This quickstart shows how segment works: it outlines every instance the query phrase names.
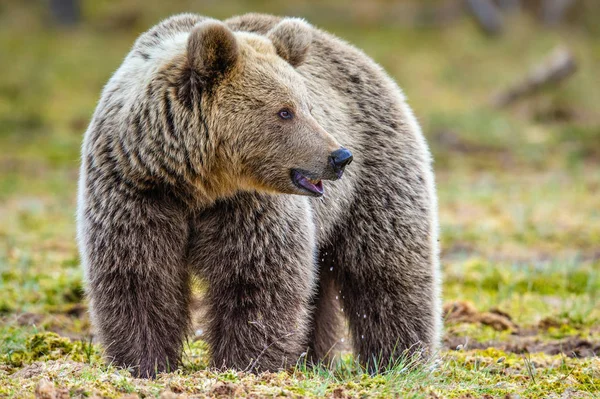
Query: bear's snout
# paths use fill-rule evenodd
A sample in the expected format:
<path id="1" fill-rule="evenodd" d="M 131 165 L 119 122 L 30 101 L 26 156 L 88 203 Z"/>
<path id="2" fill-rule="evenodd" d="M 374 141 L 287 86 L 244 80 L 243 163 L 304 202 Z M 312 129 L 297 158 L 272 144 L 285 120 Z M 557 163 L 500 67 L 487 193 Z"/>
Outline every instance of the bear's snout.
<path id="1" fill-rule="evenodd" d="M 338 179 L 342 176 L 345 167 L 352 162 L 353 158 L 351 151 L 343 147 L 334 151 L 330 154 L 329 159 L 330 163 L 336 174 Z"/>

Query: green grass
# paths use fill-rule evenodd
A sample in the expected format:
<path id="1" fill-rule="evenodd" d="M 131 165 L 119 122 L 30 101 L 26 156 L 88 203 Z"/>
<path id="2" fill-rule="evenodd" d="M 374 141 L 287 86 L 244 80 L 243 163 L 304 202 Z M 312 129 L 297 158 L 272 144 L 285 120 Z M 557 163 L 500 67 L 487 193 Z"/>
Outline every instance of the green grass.
<path id="1" fill-rule="evenodd" d="M 600 95 L 597 67 L 600 57 L 600 38 L 579 27 L 541 28 L 528 17 L 512 16 L 509 30 L 498 40 L 482 36 L 468 18 L 442 28 L 413 28 L 391 23 L 385 14 L 391 3 L 379 1 L 348 9 L 341 1 L 277 3 L 254 0 L 247 2 L 153 2 L 150 8 L 141 0 L 119 2 L 85 0 L 82 5 L 86 23 L 70 30 L 55 28 L 47 21 L 42 2 L 16 2 L 0 6 L 0 179 L 0 397 L 31 397 L 41 380 L 41 390 L 58 390 L 77 397 L 168 396 L 164 391 L 192 396 L 393 397 L 504 397 L 508 394 L 537 398 L 554 397 L 600 397 L 600 360 L 581 351 L 600 346 L 600 117 L 597 111 Z M 347 352 L 334 367 L 307 368 L 300 362 L 294 371 L 259 375 L 207 369 L 208 349 L 201 339 L 188 342 L 183 368 L 152 381 L 140 380 L 103 362 L 100 347 L 92 343 L 76 246 L 74 220 L 78 159 L 81 139 L 104 83 L 122 60 L 138 34 L 169 14 L 191 10 L 221 18 L 250 10 L 299 15 L 357 45 L 383 65 L 404 89 L 434 152 L 440 211 L 444 303 L 471 303 L 476 314 L 460 321 L 448 316 L 443 350 L 436 364 L 414 365 L 405 360 L 383 375 L 371 376 L 363 372 Z M 578 59 L 579 71 L 568 81 L 505 110 L 495 110 L 488 104 L 492 94 L 514 81 L 559 43 L 569 45 Z M 477 318 L 492 311 L 508 314 L 512 328 L 498 331 Z M 523 347 L 534 353 L 519 353 Z"/>

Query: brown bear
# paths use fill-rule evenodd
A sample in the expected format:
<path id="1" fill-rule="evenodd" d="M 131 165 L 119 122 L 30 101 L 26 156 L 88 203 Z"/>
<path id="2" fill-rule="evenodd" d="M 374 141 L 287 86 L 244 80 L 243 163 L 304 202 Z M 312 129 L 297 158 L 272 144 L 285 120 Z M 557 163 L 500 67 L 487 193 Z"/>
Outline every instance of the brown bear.
<path id="1" fill-rule="evenodd" d="M 314 363 L 325 359 L 340 340 L 340 314 L 347 318 L 355 356 L 371 371 L 383 369 L 409 353 L 425 358 L 436 352 L 441 329 L 436 202 L 430 155 L 417 122 L 395 83 L 366 55 L 345 42 L 298 19 L 249 14 L 222 22 L 186 13 L 169 18 L 142 35 L 105 88 L 84 139 L 78 201 L 78 235 L 93 323 L 109 360 L 146 378 L 179 367 L 183 343 L 190 328 L 190 280 L 194 275 L 206 282 L 206 336 L 213 366 L 257 372 L 291 367 L 306 351 Z"/>

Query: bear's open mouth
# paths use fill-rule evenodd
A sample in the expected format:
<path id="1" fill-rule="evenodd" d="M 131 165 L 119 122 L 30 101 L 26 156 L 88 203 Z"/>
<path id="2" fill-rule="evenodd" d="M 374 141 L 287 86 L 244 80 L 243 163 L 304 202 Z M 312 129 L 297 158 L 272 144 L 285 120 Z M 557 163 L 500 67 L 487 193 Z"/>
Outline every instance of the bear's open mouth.
<path id="1" fill-rule="evenodd" d="M 292 181 L 297 187 L 307 191 L 316 196 L 322 196 L 324 192 L 322 181 L 319 179 L 315 179 L 308 177 L 300 171 L 294 169 L 291 173 L 291 177 Z"/>

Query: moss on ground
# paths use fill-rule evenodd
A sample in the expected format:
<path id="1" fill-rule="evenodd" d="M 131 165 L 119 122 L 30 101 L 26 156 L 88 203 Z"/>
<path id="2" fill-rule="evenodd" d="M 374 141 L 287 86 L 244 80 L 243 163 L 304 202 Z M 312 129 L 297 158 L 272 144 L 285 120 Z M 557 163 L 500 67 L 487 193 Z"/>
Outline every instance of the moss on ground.
<path id="1" fill-rule="evenodd" d="M 435 364 L 417 366 L 411 362 L 399 363 L 391 371 L 375 376 L 364 373 L 354 362 L 351 356 L 345 356 L 340 363 L 331 368 L 307 368 L 300 364 L 289 372 L 254 374 L 232 371 L 217 372 L 206 368 L 207 354 L 204 344 L 192 344 L 187 348 L 184 365 L 180 371 L 161 375 L 155 380 L 143 380 L 132 378 L 127 371 L 102 364 L 97 348 L 50 333 L 34 333 L 26 338 L 24 348 L 18 361 L 1 359 L 0 378 L 0 395 L 19 397 L 25 396 L 41 385 L 45 388 L 82 397 L 97 395 L 112 398 L 134 393 L 143 397 L 169 394 L 173 397 L 209 396 L 244 397 L 250 395 L 276 397 L 388 397 L 402 393 L 403 397 L 438 397 L 461 398 L 467 395 L 501 397 L 512 394 L 530 398 L 545 398 L 551 393 L 558 396 L 576 392 L 578 396 L 592 398 L 600 392 L 600 359 L 594 357 L 575 359 L 564 355 L 530 354 L 516 354 L 491 347 L 486 349 L 446 351 Z"/>

